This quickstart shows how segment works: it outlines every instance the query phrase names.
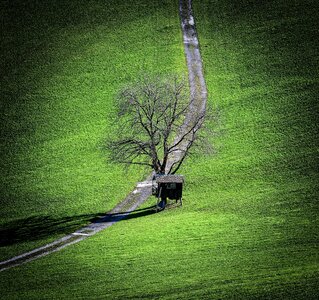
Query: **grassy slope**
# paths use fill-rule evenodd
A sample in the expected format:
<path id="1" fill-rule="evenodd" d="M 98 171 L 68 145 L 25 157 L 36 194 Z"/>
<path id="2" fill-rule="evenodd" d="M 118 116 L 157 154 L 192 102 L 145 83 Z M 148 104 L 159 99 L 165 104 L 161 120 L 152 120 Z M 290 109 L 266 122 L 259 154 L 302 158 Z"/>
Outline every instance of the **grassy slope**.
<path id="1" fill-rule="evenodd" d="M 318 128 L 315 122 L 318 111 L 316 100 L 318 92 L 318 65 L 316 31 L 318 4 L 314 1 L 296 1 L 288 4 L 284 1 L 269 1 L 265 4 L 255 1 L 212 1 L 197 1 L 195 7 L 208 87 L 213 105 L 220 110 L 220 124 L 215 128 L 218 135 L 215 139 L 217 154 L 211 158 L 201 157 L 188 162 L 183 171 L 187 178 L 187 187 L 183 209 L 169 210 L 162 213 L 124 221 L 80 244 L 35 262 L 1 274 L 1 279 L 7 283 L 3 290 L 11 298 L 17 297 L 68 298 L 72 297 L 112 299 L 160 297 L 166 299 L 187 298 L 228 299 L 232 298 L 315 299 L 317 294 L 318 258 L 318 203 L 318 175 L 316 168 L 318 161 Z"/>
<path id="2" fill-rule="evenodd" d="M 143 176 L 139 170 L 133 168 L 127 175 L 120 168 L 106 163 L 103 145 L 106 136 L 112 133 L 111 127 L 112 103 L 118 89 L 144 72 L 185 72 L 180 30 L 175 14 L 173 20 L 170 13 L 163 12 L 164 7 L 174 12 L 171 2 L 156 1 L 151 4 L 145 0 L 134 5 L 121 1 L 68 1 L 64 3 L 49 1 L 8 1 L 1 4 L 2 33 L 1 38 L 1 111 L 1 175 L 1 227 L 10 238 L 7 247 L 1 247 L 0 258 L 8 257 L 37 245 L 62 233 L 69 232 L 111 208 L 123 198 Z"/>

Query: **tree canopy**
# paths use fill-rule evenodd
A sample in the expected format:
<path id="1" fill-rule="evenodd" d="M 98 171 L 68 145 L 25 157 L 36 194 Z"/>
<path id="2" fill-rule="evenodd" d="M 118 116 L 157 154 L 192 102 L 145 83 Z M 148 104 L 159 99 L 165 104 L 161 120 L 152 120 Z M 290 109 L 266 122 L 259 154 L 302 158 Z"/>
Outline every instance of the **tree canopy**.
<path id="1" fill-rule="evenodd" d="M 116 112 L 116 138 L 110 139 L 107 143 L 111 161 L 130 165 L 134 164 L 151 167 L 156 173 L 167 174 L 173 174 L 177 172 L 195 141 L 197 132 L 201 127 L 203 123 L 205 113 L 197 111 L 189 94 L 187 85 L 184 80 L 175 76 L 164 79 L 160 77 L 153 78 L 145 77 L 133 85 L 126 87 L 119 92 L 115 106 Z"/>

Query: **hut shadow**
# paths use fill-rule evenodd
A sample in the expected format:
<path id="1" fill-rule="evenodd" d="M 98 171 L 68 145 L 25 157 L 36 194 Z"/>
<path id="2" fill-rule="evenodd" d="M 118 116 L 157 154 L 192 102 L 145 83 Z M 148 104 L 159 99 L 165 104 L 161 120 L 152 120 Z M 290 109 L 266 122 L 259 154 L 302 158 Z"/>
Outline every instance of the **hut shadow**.
<path id="1" fill-rule="evenodd" d="M 123 220 L 128 220 L 147 216 L 156 213 L 156 205 L 155 205 L 144 208 L 133 210 L 133 211 L 114 213 L 110 213 L 105 215 L 105 216 L 97 218 L 93 221 L 93 223 L 116 222 Z"/>

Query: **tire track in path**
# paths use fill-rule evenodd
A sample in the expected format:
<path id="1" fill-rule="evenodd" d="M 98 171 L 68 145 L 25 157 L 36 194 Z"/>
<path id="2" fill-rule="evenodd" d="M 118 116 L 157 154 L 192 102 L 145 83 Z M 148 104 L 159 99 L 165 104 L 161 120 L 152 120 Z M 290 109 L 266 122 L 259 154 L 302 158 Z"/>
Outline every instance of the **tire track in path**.
<path id="1" fill-rule="evenodd" d="M 0 272 L 8 269 L 31 261 L 60 250 L 66 247 L 79 242 L 111 226 L 115 223 L 127 217 L 151 196 L 151 175 L 145 181 L 138 183 L 135 189 L 122 201 L 110 211 L 96 221 L 84 227 L 53 242 L 33 250 L 0 262 Z M 189 83 L 191 95 L 191 106 L 185 122 L 191 120 L 194 111 L 200 112 L 205 112 L 206 107 L 207 93 L 203 72 L 198 40 L 195 26 L 195 22 L 192 10 L 192 0 L 180 0 L 179 7 L 186 61 L 188 69 Z M 178 152 L 175 157 L 169 162 L 170 166 L 178 157 Z"/>

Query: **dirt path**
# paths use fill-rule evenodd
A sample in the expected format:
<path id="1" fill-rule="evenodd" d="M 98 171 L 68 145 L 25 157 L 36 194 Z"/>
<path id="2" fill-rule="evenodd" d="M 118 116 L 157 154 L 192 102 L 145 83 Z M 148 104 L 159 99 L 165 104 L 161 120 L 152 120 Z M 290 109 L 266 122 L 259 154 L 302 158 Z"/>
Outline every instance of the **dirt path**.
<path id="1" fill-rule="evenodd" d="M 181 19 L 181 24 L 182 28 L 185 53 L 188 69 L 189 80 L 191 96 L 191 99 L 194 100 L 192 109 L 201 112 L 205 112 L 206 108 L 207 96 L 207 90 L 203 72 L 202 61 L 200 53 L 199 44 L 195 25 L 195 21 L 192 10 L 191 0 L 180 0 L 180 7 L 179 7 Z"/>
<path id="2" fill-rule="evenodd" d="M 138 183 L 135 189 L 121 202 L 112 210 L 96 221 L 51 243 L 45 245 L 7 260 L 0 262 L 0 272 L 47 255 L 60 250 L 68 246 L 79 242 L 109 227 L 115 223 L 125 218 L 147 200 L 151 194 L 151 176 L 143 182 Z M 202 112 L 205 111 L 206 106 L 207 92 L 202 69 L 202 65 L 194 19 L 191 6 L 191 0 L 180 0 L 180 8 L 181 23 L 186 60 L 188 68 L 192 105 L 190 110 L 187 116 L 186 121 L 191 119 L 194 111 Z M 180 155 L 176 152 L 176 156 L 168 163 L 169 168 Z"/>
<path id="3" fill-rule="evenodd" d="M 181 128 L 180 136 L 187 130 L 189 125 L 196 123 L 196 119 L 200 115 L 204 114 L 206 110 L 207 94 L 206 84 L 204 78 L 202 63 L 199 46 L 194 17 L 192 9 L 192 0 L 179 0 L 179 9 L 181 21 L 181 27 L 183 35 L 183 39 L 185 55 L 188 71 L 190 94 L 190 100 L 191 104 L 186 116 L 184 123 Z M 166 169 L 169 170 L 171 166 L 183 156 L 185 150 L 190 145 L 186 138 L 179 146 L 179 151 L 174 152 L 174 156 L 170 158 L 170 160 L 167 165 Z"/>

